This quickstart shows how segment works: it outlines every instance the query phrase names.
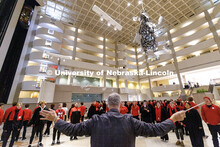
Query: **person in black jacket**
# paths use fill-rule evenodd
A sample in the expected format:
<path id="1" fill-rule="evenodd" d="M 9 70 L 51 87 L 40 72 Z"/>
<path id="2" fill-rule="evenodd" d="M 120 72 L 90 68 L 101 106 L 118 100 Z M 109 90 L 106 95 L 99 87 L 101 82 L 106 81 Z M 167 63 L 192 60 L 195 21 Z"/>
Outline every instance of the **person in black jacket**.
<path id="1" fill-rule="evenodd" d="M 121 100 L 120 95 L 116 93 L 113 93 L 109 95 L 107 102 L 108 102 L 109 111 L 107 113 L 100 115 L 95 115 L 90 119 L 81 123 L 74 124 L 68 123 L 58 118 L 55 111 L 51 110 L 52 111 L 41 111 L 41 115 L 45 116 L 44 120 L 48 120 L 56 122 L 54 127 L 66 135 L 71 136 L 75 135 L 80 136 L 86 135 L 91 136 L 91 147 L 117 147 L 115 146 L 122 147 L 135 147 L 135 140 L 137 136 L 153 137 L 158 136 L 162 136 L 167 133 L 175 127 L 175 121 L 181 121 L 184 119 L 185 113 L 184 111 L 176 113 L 169 119 L 157 124 L 152 124 L 141 121 L 134 118 L 128 114 L 123 114 L 119 113 Z"/>
<path id="2" fill-rule="evenodd" d="M 152 117 L 151 108 L 149 107 L 147 102 L 145 101 L 144 100 L 143 107 L 141 109 L 141 115 L 142 121 L 146 122 L 147 123 L 152 123 Z"/>
<path id="3" fill-rule="evenodd" d="M 91 117 L 95 114 L 97 114 L 100 113 L 96 110 L 98 110 L 96 102 L 97 101 L 93 101 L 93 102 L 90 107 L 88 113 L 88 118 L 93 118 Z"/>
<path id="4" fill-rule="evenodd" d="M 164 107 L 162 107 L 160 102 L 159 101 L 156 103 L 155 110 L 155 114 L 156 122 L 159 123 L 163 122 L 164 121 L 169 118 L 169 116 L 165 108 L 164 110 Z M 166 141 L 170 140 L 169 139 L 169 138 L 168 134 L 163 135 L 165 136 L 161 136 L 161 140 Z"/>
<path id="5" fill-rule="evenodd" d="M 189 131 L 189 134 L 192 146 L 195 147 L 204 147 L 203 136 L 203 132 L 202 121 L 200 115 L 196 109 L 191 109 L 191 110 L 186 112 L 186 117 L 184 121 L 184 123 Z M 185 105 L 186 109 L 189 109 L 191 106 L 191 104 L 187 102 Z"/>
<path id="6" fill-rule="evenodd" d="M 72 104 L 71 107 L 68 112 L 68 120 L 70 117 L 70 113 L 73 107 L 74 109 L 75 105 L 76 104 Z M 70 120 L 69 119 L 69 121 L 70 121 Z"/>
<path id="7" fill-rule="evenodd" d="M 152 121 L 154 124 L 156 119 L 155 114 L 155 107 L 152 101 L 150 99 L 148 103 L 150 103 L 148 105 L 151 110 Z"/>
<path id="8" fill-rule="evenodd" d="M 81 111 L 79 110 L 81 110 L 79 106 L 78 108 L 78 103 L 75 103 L 75 107 L 71 109 L 69 119 L 72 124 L 80 123 L 81 113 Z M 70 140 L 77 139 L 78 139 L 77 136 L 74 136 L 74 139 L 73 136 L 72 137 L 71 135 Z"/>
<path id="9" fill-rule="evenodd" d="M 24 114 L 23 110 L 21 108 L 22 103 L 21 105 L 21 103 L 17 103 L 16 107 L 13 107 L 11 111 L 7 117 L 5 124 L 4 122 L 3 133 L 3 137 L 2 135 L 3 142 L 2 147 L 6 147 L 7 143 L 8 140 L 12 132 L 12 135 L 9 147 L 13 147 L 14 143 L 15 140 L 19 132 L 22 127 L 23 120 Z"/>
<path id="10" fill-rule="evenodd" d="M 48 121 L 46 122 L 47 126 L 45 132 L 44 131 L 44 136 L 48 135 L 46 136 L 49 137 L 50 133 L 50 127 L 52 123 L 52 121 Z M 56 106 L 53 104 L 51 104 L 51 109 L 54 110 L 55 110 L 54 107 Z"/>
<path id="11" fill-rule="evenodd" d="M 44 117 L 41 114 L 40 116 L 40 112 L 43 110 L 47 110 L 48 112 L 48 108 L 46 108 L 46 102 L 44 101 L 40 101 L 39 103 L 39 107 L 35 109 L 34 113 L 31 120 L 30 121 L 29 126 L 32 125 L 33 125 L 32 132 L 30 139 L 29 146 L 27 147 L 31 147 L 31 145 L 33 141 L 35 134 L 36 133 L 38 132 L 39 136 L 38 147 L 43 147 L 42 140 L 42 135 L 45 123 L 47 122 L 43 120 L 40 119 Z"/>

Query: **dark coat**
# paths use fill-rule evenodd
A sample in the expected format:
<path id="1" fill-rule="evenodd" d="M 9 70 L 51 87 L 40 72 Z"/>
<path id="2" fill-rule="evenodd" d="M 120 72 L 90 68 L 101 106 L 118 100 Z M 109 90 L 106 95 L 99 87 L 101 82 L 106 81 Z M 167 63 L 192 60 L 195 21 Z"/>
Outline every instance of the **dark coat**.
<path id="1" fill-rule="evenodd" d="M 150 107 L 151 111 L 152 121 L 154 122 L 156 119 L 155 111 L 155 107 L 150 104 L 148 106 Z"/>
<path id="2" fill-rule="evenodd" d="M 144 107 L 144 105 L 141 109 L 141 113 L 142 111 L 141 115 L 142 121 L 146 122 L 147 123 L 152 123 L 152 117 L 151 108 L 148 106 Z M 149 112 L 146 111 L 149 110 Z M 145 110 L 146 109 L 148 110 Z"/>
<path id="3" fill-rule="evenodd" d="M 93 118 L 91 117 L 95 114 L 99 114 L 98 113 L 96 110 L 96 106 L 95 106 L 92 104 L 89 109 L 88 113 L 88 117 L 91 118 Z"/>
<path id="4" fill-rule="evenodd" d="M 134 118 L 129 114 L 122 115 L 119 111 L 115 109 L 111 109 L 110 111 L 104 114 L 100 115 L 95 115 L 90 119 L 81 123 L 74 124 L 68 123 L 62 120 L 57 120 L 59 121 L 55 124 L 55 128 L 66 135 L 71 136 L 81 136 L 86 135 L 91 136 L 91 147 L 135 147 L 135 138 L 138 136 L 152 137 L 157 136 L 162 136 L 166 134 L 171 130 L 175 128 L 175 127 L 174 123 L 170 120 L 169 119 L 161 123 L 155 124 L 146 123 L 142 121 L 138 120 Z"/>
<path id="5" fill-rule="evenodd" d="M 80 111 L 73 111 L 71 117 L 71 123 L 75 124 L 80 122 L 81 115 Z"/>
<path id="6" fill-rule="evenodd" d="M 34 112 L 34 113 L 31 120 L 30 119 L 29 127 L 31 125 L 40 126 L 44 126 L 44 124 L 48 121 L 41 120 L 39 119 L 44 117 L 40 115 L 41 107 L 38 107 Z M 46 107 L 42 110 L 48 110 L 48 108 Z"/>
<path id="7" fill-rule="evenodd" d="M 187 130 L 191 130 L 200 131 L 199 127 L 203 127 L 202 125 L 202 121 L 200 116 L 197 110 L 195 109 L 191 109 L 191 110 L 186 112 L 186 117 L 184 121 L 183 121 L 187 128 Z"/>

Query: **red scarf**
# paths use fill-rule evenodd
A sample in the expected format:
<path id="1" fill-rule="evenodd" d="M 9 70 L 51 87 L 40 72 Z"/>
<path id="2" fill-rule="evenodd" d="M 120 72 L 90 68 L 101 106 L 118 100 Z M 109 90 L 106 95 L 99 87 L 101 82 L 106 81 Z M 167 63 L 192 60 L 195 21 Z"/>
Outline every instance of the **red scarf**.
<path id="1" fill-rule="evenodd" d="M 159 107 L 156 107 L 156 112 L 155 110 L 156 116 L 156 121 L 161 122 L 161 107 L 157 108 Z"/>
<path id="2" fill-rule="evenodd" d="M 175 106 L 174 107 L 174 108 L 171 108 L 171 106 L 169 112 L 171 117 L 173 114 L 173 113 L 174 112 L 170 111 L 174 109 L 175 112 L 177 112 L 177 110 Z"/>
<path id="3" fill-rule="evenodd" d="M 11 113 L 9 117 L 9 121 L 13 121 L 14 119 L 16 109 L 17 110 L 18 110 L 16 106 L 14 109 L 13 107 L 13 111 L 12 109 Z M 22 120 L 23 114 L 23 110 L 21 109 L 20 108 L 17 116 L 17 121 L 18 121 Z"/>

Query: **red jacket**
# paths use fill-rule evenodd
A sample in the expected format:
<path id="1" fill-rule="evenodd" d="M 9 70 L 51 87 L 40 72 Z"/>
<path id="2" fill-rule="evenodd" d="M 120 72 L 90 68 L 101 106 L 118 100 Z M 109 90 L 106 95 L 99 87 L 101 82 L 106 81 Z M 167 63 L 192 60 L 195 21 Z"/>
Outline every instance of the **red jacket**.
<path id="1" fill-rule="evenodd" d="M 17 107 L 13 107 L 13 108 L 9 116 L 8 121 L 14 121 L 15 113 L 16 110 L 18 110 L 17 119 L 17 121 L 22 121 L 23 119 L 23 111 L 20 107 L 20 109 L 17 109 Z"/>
<path id="2" fill-rule="evenodd" d="M 86 109 L 86 108 L 83 104 L 81 107 L 80 105 L 81 112 L 81 116 L 84 116 Z"/>
<path id="3" fill-rule="evenodd" d="M 0 109 L 0 125 L 3 121 L 4 110 L 2 109 Z"/>
<path id="4" fill-rule="evenodd" d="M 23 110 L 24 112 L 24 117 L 23 121 L 30 121 L 32 115 L 32 111 L 29 109 L 25 109 Z"/>
<path id="5" fill-rule="evenodd" d="M 140 114 L 138 112 L 140 109 L 138 105 L 134 106 L 131 107 L 132 112 L 132 116 L 138 116 Z"/>
<path id="6" fill-rule="evenodd" d="M 13 106 L 9 108 L 5 111 L 5 113 L 3 117 L 3 121 L 5 122 L 10 112 L 15 108 L 17 107 L 15 106 Z"/>
<path id="7" fill-rule="evenodd" d="M 127 107 L 125 105 L 124 107 L 120 107 L 120 113 L 122 114 L 126 114 L 128 111 Z"/>
<path id="8" fill-rule="evenodd" d="M 211 104 L 213 105 L 209 108 L 206 104 L 204 106 L 203 104 L 201 111 L 203 120 L 207 123 L 211 125 L 216 125 L 220 124 L 220 107 L 216 106 L 218 105 Z"/>

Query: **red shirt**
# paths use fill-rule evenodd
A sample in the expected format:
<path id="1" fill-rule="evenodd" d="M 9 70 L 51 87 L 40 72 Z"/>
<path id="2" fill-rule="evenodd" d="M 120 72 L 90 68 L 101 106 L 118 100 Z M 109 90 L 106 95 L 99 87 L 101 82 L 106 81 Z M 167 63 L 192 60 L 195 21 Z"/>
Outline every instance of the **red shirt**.
<path id="1" fill-rule="evenodd" d="M 17 107 L 15 106 L 13 106 L 9 108 L 5 111 L 5 113 L 3 117 L 3 121 L 5 122 L 10 112 L 15 108 Z"/>
<path id="2" fill-rule="evenodd" d="M 213 105 L 209 108 L 206 104 L 204 106 L 203 104 L 201 111 L 203 120 L 207 123 L 211 125 L 216 125 L 220 124 L 220 107 L 216 106 L 218 105 L 211 104 Z"/>
<path id="3" fill-rule="evenodd" d="M 65 115 L 65 110 L 61 109 L 62 110 L 57 109 L 56 112 L 57 116 L 61 119 L 63 120 L 63 118 Z"/>
<path id="4" fill-rule="evenodd" d="M 128 111 L 127 107 L 125 105 L 124 107 L 120 107 L 120 113 L 122 114 L 126 114 Z"/>
<path id="5" fill-rule="evenodd" d="M 137 107 L 133 106 L 131 108 L 133 117 L 134 116 L 138 116 L 140 114 L 138 112 L 140 109 L 138 105 L 135 106 Z"/>
<path id="6" fill-rule="evenodd" d="M 81 112 L 81 116 L 84 116 L 85 114 L 86 108 L 83 104 L 81 107 L 80 105 Z"/>
<path id="7" fill-rule="evenodd" d="M 72 112 L 78 111 L 82 111 L 80 109 L 80 107 L 75 107 L 71 109 L 69 119 L 70 121 L 71 119 Z"/>
<path id="8" fill-rule="evenodd" d="M 27 121 L 26 120 L 30 121 L 32 113 L 33 112 L 29 109 L 25 109 L 23 110 L 24 112 L 24 117 L 23 121 Z"/>
<path id="9" fill-rule="evenodd" d="M 2 109 L 0 109 L 0 125 L 3 121 L 4 110 Z"/>
<path id="10" fill-rule="evenodd" d="M 106 107 L 106 112 L 110 111 L 109 110 L 109 107 L 107 105 Z"/>

